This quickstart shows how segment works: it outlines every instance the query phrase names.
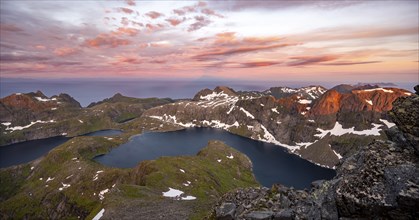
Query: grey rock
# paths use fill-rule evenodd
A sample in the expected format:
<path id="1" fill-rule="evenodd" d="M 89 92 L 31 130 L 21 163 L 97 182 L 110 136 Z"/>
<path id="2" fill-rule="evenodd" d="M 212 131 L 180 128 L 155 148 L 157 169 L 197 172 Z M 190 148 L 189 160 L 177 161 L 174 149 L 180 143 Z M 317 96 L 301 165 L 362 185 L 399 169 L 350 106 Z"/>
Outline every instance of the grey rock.
<path id="1" fill-rule="evenodd" d="M 272 211 L 254 211 L 250 213 L 249 213 L 244 216 L 246 219 L 253 220 L 268 220 L 272 219 L 272 218 L 274 214 Z"/>
<path id="2" fill-rule="evenodd" d="M 221 220 L 230 220 L 235 219 L 236 208 L 236 204 L 232 203 L 222 203 L 221 206 L 216 208 L 216 219 Z"/>
<path id="3" fill-rule="evenodd" d="M 290 220 L 294 219 L 294 211 L 290 209 L 287 209 L 283 210 L 274 214 L 274 218 L 272 219 L 277 220 Z"/>

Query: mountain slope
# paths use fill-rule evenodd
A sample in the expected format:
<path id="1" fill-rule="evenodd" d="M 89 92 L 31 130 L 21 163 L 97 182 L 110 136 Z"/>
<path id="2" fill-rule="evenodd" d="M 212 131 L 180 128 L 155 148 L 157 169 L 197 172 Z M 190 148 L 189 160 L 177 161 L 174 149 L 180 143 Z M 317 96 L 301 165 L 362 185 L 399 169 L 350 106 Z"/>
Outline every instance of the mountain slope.
<path id="1" fill-rule="evenodd" d="M 388 120 L 387 111 L 391 109 L 391 104 L 396 98 L 411 95 L 408 91 L 394 88 L 380 88 L 361 90 L 353 90 L 349 93 L 342 94 L 335 90 L 330 90 L 321 95 L 316 99 L 306 99 L 298 94 L 287 95 L 287 97 L 277 99 L 271 96 L 250 93 L 238 92 L 226 87 L 218 87 L 213 90 L 205 89 L 196 94 L 193 101 L 183 101 L 157 107 L 146 111 L 142 117 L 149 117 L 185 127 L 211 127 L 224 129 L 236 134 L 258 140 L 274 143 L 285 147 L 297 154 L 316 163 L 329 167 L 335 167 L 342 155 L 350 154 L 366 140 L 372 141 L 369 137 L 385 139 L 385 134 L 381 131 L 392 125 Z M 329 132 L 331 137 L 326 141 L 318 142 Z M 347 138 L 353 138 L 353 146 L 347 143 Z M 307 91 L 306 87 L 297 91 Z M 317 151 L 321 152 L 316 154 L 308 153 Z"/>
<path id="2" fill-rule="evenodd" d="M 82 108 L 79 103 L 67 94 L 62 94 L 48 98 L 39 91 L 35 93 L 20 94 L 22 93 L 13 94 L 4 98 L 0 99 L 0 145 L 4 145 L 29 140 L 38 139 L 62 135 L 67 136 L 74 136 L 104 129 L 118 128 L 120 123 L 140 116 L 145 110 L 156 106 L 173 102 L 171 99 L 158 99 L 156 98 L 142 99 L 127 97 L 118 94 L 113 97 L 91 105 L 87 108 Z"/>

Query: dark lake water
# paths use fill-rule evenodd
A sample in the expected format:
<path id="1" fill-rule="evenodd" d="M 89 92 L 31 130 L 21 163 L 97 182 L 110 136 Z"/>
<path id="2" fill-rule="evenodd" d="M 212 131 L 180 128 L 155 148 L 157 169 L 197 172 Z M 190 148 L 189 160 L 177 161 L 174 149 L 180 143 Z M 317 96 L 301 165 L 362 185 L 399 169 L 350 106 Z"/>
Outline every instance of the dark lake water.
<path id="1" fill-rule="evenodd" d="M 54 148 L 62 144 L 71 138 L 60 136 L 58 137 L 53 137 L 44 139 L 34 140 L 18 143 L 0 147 L 0 168 L 3 168 L 15 165 L 26 163 L 36 159 L 44 155 Z M 119 134 L 123 132 L 119 130 L 103 130 L 90 133 L 82 136 L 109 136 Z"/>
<path id="2" fill-rule="evenodd" d="M 309 188 L 312 181 L 320 179 L 332 179 L 336 174 L 334 170 L 321 167 L 307 161 L 295 155 L 287 153 L 285 149 L 276 145 L 253 140 L 229 133 L 223 130 L 208 128 L 190 128 L 184 130 L 160 133 L 159 132 L 145 133 L 134 137 L 128 142 L 118 147 L 113 149 L 107 154 L 96 157 L 95 160 L 105 165 L 113 167 L 127 168 L 136 166 L 140 161 L 147 160 L 152 160 L 162 156 L 196 155 L 202 148 L 206 146 L 209 140 L 219 140 L 247 155 L 251 160 L 253 164 L 253 171 L 257 180 L 264 186 L 269 187 L 274 183 L 278 183 L 300 189 Z"/>

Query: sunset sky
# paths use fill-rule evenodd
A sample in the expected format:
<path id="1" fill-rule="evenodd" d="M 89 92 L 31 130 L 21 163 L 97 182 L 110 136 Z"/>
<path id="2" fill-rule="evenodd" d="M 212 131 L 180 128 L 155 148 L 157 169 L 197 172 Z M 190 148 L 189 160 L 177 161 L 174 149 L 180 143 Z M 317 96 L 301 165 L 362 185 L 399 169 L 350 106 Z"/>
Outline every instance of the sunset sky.
<path id="1" fill-rule="evenodd" d="M 419 1 L 330 1 L 190 1 L 77 1 L 73 0 L 63 1 L 15 1 L 1 0 L 1 41 L 1 78 L 128 78 L 179 79 L 220 78 L 250 80 L 346 80 L 392 82 L 418 82 L 419 60 L 419 17 Z"/>

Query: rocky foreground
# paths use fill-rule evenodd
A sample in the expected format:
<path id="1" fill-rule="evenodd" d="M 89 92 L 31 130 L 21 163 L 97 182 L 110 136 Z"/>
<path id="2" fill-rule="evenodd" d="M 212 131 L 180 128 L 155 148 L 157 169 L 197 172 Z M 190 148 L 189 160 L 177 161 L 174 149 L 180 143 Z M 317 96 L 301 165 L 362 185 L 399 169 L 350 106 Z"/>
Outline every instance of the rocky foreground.
<path id="1" fill-rule="evenodd" d="M 419 94 L 400 98 L 393 103 L 394 106 L 390 114 L 397 126 L 390 129 L 386 132 L 389 140 L 385 141 L 377 140 L 366 146 L 352 156 L 345 159 L 337 170 L 337 176 L 329 181 L 319 181 L 313 182 L 313 187 L 310 191 L 296 190 L 280 185 L 274 185 L 271 189 L 265 188 L 251 188 L 239 189 L 224 195 L 214 209 L 213 218 L 220 219 L 416 219 L 419 215 L 419 159 L 418 155 L 419 121 Z"/>

